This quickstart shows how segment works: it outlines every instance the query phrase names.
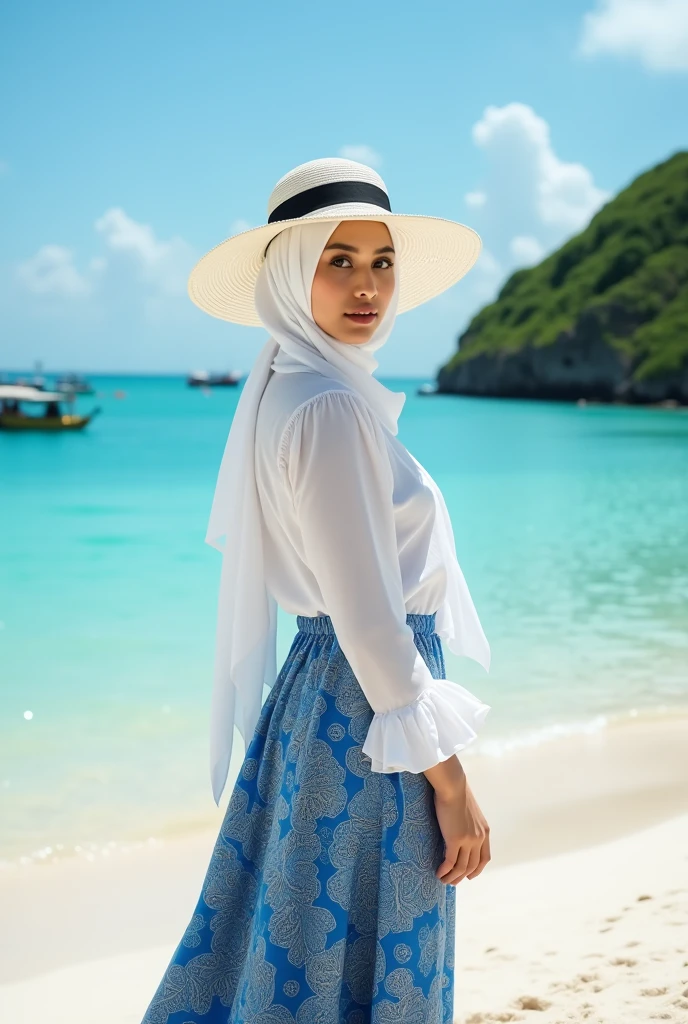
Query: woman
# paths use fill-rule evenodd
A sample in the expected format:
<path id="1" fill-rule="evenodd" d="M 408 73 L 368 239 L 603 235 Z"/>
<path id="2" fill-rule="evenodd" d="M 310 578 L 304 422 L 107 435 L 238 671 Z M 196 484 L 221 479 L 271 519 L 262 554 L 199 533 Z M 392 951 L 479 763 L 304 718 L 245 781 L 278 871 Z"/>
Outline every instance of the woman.
<path id="1" fill-rule="evenodd" d="M 447 681 L 441 639 L 489 669 L 489 648 L 455 555 L 452 528 L 442 494 L 423 468 L 394 436 L 405 394 L 388 391 L 372 374 L 377 365 L 372 353 L 388 339 L 396 314 L 434 296 L 464 275 L 478 256 L 481 240 L 468 228 L 448 221 L 392 214 L 384 182 L 372 169 L 352 161 L 328 158 L 299 166 L 278 182 L 270 198 L 268 224 L 225 241 L 205 256 L 191 273 L 188 292 L 201 309 L 227 320 L 265 326 L 271 334 L 242 390 L 220 470 L 206 541 L 223 551 L 211 724 L 211 778 L 218 804 L 227 778 L 235 724 L 247 747 L 193 917 L 146 1013 L 143 1024 L 360 1024 L 389 1021 L 446 1024 L 452 1020 L 455 884 L 480 873 L 490 858 L 489 830 L 455 754 L 472 741 L 489 708 L 459 684 Z M 276 606 L 297 615 L 298 634 L 278 675 L 275 660 Z"/>

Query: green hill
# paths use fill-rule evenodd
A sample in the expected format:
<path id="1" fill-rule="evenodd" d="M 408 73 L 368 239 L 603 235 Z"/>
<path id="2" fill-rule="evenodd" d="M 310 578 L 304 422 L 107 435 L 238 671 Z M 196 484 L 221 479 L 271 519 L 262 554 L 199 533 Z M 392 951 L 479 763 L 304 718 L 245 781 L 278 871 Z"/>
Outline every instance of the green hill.
<path id="1" fill-rule="evenodd" d="M 470 394 L 567 399 L 589 398 L 605 401 L 652 402 L 670 399 L 688 405 L 688 152 L 680 152 L 640 176 L 596 213 L 587 228 L 533 268 L 517 270 L 506 282 L 496 300 L 481 310 L 460 337 L 458 353 L 439 371 L 437 384 L 440 391 Z"/>

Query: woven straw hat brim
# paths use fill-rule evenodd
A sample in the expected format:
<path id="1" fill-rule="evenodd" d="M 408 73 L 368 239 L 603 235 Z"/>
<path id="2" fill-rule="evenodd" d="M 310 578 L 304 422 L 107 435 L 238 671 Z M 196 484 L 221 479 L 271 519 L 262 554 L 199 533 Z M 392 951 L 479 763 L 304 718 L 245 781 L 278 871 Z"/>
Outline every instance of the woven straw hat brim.
<path id="1" fill-rule="evenodd" d="M 480 236 L 468 226 L 446 219 L 420 215 L 395 214 L 369 204 L 349 203 L 320 210 L 304 217 L 275 222 L 240 233 L 220 243 L 201 258 L 192 270 L 188 280 L 188 294 L 195 305 L 216 318 L 249 326 L 263 326 L 254 306 L 254 289 L 268 243 L 285 228 L 308 221 L 331 221 L 371 219 L 390 224 L 396 232 L 400 249 L 397 253 L 400 273 L 398 313 L 406 312 L 437 296 L 460 280 L 477 261 L 482 245 Z"/>

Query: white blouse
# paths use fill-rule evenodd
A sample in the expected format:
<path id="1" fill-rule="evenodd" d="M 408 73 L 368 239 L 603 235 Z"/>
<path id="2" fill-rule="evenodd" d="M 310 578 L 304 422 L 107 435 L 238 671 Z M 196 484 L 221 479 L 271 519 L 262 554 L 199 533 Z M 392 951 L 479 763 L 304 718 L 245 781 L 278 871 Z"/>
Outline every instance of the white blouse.
<path id="1" fill-rule="evenodd" d="M 340 645 L 374 713 L 363 748 L 376 772 L 421 772 L 468 746 L 491 708 L 458 683 L 434 679 L 416 646 L 406 613 L 437 614 L 435 629 L 455 636 L 466 623 L 454 623 L 448 598 L 447 545 L 448 514 L 437 485 L 355 391 L 316 372 L 300 373 L 272 373 L 263 394 L 256 421 L 256 482 L 264 518 L 265 584 L 279 605 L 290 614 L 308 616 L 329 615 Z M 489 670 L 489 648 L 475 613 L 470 625 L 478 639 L 467 652 Z M 465 582 L 454 560 L 466 596 Z"/>

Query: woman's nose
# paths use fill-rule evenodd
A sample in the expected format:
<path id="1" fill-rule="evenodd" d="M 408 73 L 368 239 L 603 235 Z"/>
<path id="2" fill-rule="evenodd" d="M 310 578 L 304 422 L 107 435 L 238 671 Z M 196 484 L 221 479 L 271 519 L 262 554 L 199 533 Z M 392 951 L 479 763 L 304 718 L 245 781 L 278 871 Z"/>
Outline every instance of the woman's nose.
<path id="1" fill-rule="evenodd" d="M 358 297 L 371 297 L 377 294 L 377 290 L 373 272 L 367 272 L 358 277 L 355 283 L 354 293 Z"/>

